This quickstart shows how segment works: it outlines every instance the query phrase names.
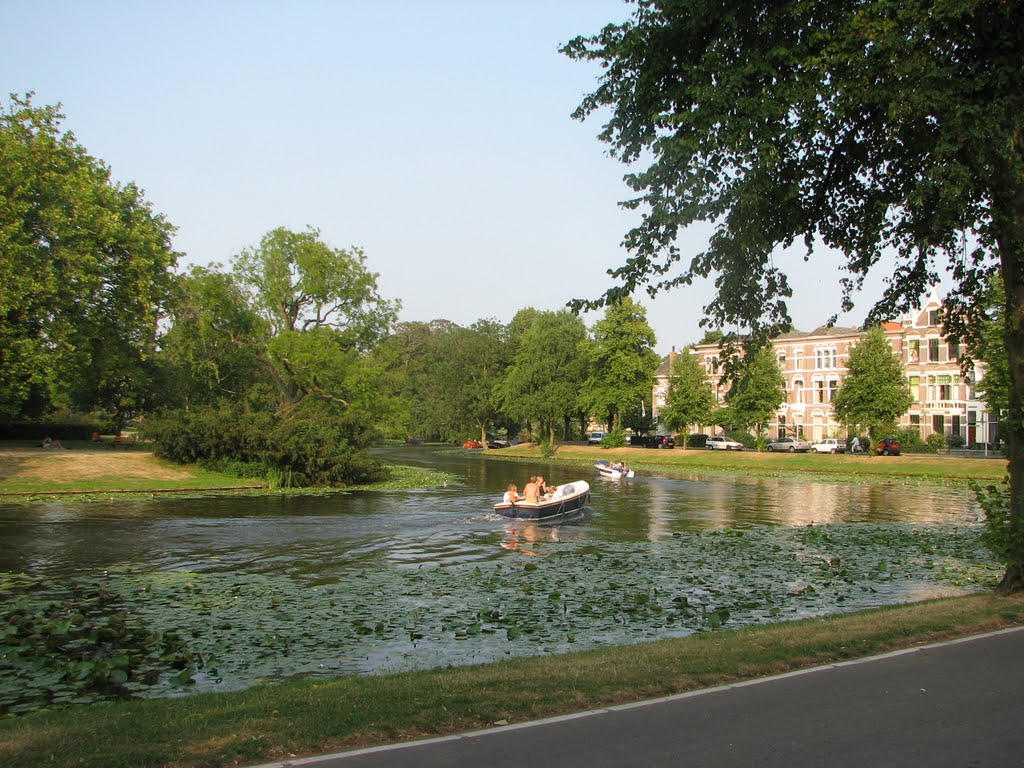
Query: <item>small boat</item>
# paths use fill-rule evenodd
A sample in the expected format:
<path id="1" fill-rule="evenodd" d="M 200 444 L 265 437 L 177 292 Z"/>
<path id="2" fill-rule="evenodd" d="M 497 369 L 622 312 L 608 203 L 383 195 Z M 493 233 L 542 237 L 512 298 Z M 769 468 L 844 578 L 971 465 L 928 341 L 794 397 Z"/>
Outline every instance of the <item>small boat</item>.
<path id="1" fill-rule="evenodd" d="M 621 468 L 612 462 L 604 460 L 601 460 L 595 463 L 595 468 L 598 470 L 602 477 L 606 477 L 612 479 L 633 478 L 635 474 L 633 469 L 626 469 L 624 473 Z"/>
<path id="2" fill-rule="evenodd" d="M 585 508 L 590 499 L 590 486 L 586 481 L 578 480 L 557 487 L 554 494 L 538 502 L 515 501 L 511 503 L 503 502 L 494 505 L 495 512 L 507 518 L 534 520 L 547 520 L 570 516 Z"/>

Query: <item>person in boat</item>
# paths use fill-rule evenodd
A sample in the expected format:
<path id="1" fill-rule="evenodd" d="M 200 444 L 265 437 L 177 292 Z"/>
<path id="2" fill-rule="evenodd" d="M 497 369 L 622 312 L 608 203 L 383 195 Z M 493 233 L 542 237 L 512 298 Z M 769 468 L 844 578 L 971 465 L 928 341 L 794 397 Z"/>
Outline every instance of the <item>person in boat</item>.
<path id="1" fill-rule="evenodd" d="M 543 476 L 537 476 L 538 490 L 538 494 L 542 499 L 549 493 L 549 489 Z"/>
<path id="2" fill-rule="evenodd" d="M 503 496 L 503 503 L 513 503 L 523 499 L 518 493 L 518 487 L 514 484 L 510 484 Z"/>
<path id="3" fill-rule="evenodd" d="M 558 486 L 551 485 L 553 486 L 546 486 L 546 491 L 544 497 L 545 500 L 549 500 L 553 499 L 558 495 L 559 491 Z"/>
<path id="4" fill-rule="evenodd" d="M 528 503 L 536 503 L 540 501 L 541 495 L 540 487 L 537 476 L 531 476 L 530 480 L 524 488 L 523 493 L 524 500 Z"/>

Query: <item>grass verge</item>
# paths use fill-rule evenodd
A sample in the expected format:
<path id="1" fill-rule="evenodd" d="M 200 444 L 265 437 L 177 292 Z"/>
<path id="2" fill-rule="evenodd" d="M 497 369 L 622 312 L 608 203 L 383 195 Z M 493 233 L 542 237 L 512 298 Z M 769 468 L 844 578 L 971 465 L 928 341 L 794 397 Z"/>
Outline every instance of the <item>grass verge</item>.
<path id="1" fill-rule="evenodd" d="M 225 766 L 269 761 L 461 731 L 667 695 L 1024 624 L 1024 596 L 1002 597 L 985 594 L 731 631 L 718 631 L 684 638 L 550 657 L 517 659 L 497 664 L 325 681 L 301 680 L 230 693 L 197 695 L 173 700 L 117 703 L 42 712 L 0 722 L 0 764 L 13 768 L 44 766 L 174 766 Z"/>
<path id="2" fill-rule="evenodd" d="M 965 484 L 971 480 L 987 483 L 1003 481 L 1007 473 L 1007 461 L 1003 458 L 967 458 L 914 454 L 888 457 L 842 454 L 836 455 L 811 453 L 797 454 L 744 451 L 739 452 L 686 449 L 659 450 L 627 447 L 608 449 L 593 446 L 561 445 L 552 456 L 545 456 L 536 444 L 521 444 L 507 448 L 485 451 L 487 459 L 524 460 L 586 465 L 600 459 L 623 460 L 636 470 L 655 470 L 660 473 L 702 477 L 719 474 L 758 476 L 816 475 L 822 479 L 847 481 L 863 479 L 896 482 L 920 481 L 945 484 Z"/>

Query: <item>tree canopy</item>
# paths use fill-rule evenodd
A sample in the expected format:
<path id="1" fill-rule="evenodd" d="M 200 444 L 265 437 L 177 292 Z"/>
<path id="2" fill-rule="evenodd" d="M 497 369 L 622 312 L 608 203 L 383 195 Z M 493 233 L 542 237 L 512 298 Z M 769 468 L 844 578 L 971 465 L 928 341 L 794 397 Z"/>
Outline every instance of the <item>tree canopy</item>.
<path id="1" fill-rule="evenodd" d="M 583 388 L 582 400 L 589 411 L 616 431 L 622 429 L 622 416 L 650 398 L 659 359 L 653 348 L 656 341 L 655 333 L 648 323 L 645 309 L 629 297 L 624 298 L 608 305 L 603 318 L 595 323 L 592 332 L 592 342 L 587 348 L 590 374 Z"/>
<path id="2" fill-rule="evenodd" d="M 755 351 L 741 362 L 741 373 L 732 383 L 725 401 L 729 409 L 729 417 L 734 425 L 744 430 L 754 429 L 760 444 L 775 411 L 785 400 L 785 381 L 780 370 L 776 356 L 770 346 Z"/>
<path id="3" fill-rule="evenodd" d="M 137 185 L 113 182 L 109 167 L 87 153 L 70 132 L 62 132 L 59 106 L 34 107 L 30 94 L 0 106 L 0 415 L 11 417 L 37 415 L 58 407 L 101 408 L 123 411 L 142 404 L 151 392 L 153 343 L 177 256 L 171 247 L 172 226 L 154 210 Z"/>
<path id="4" fill-rule="evenodd" d="M 660 419 L 667 428 L 677 432 L 695 424 L 702 425 L 710 422 L 712 412 L 715 405 L 715 398 L 705 371 L 695 355 L 691 354 L 689 349 L 684 349 L 680 355 L 673 355 L 668 382 L 668 389 L 665 405 L 660 414 Z M 682 444 L 686 447 L 685 434 Z"/>
<path id="5" fill-rule="evenodd" d="M 1024 94 L 1019 82 L 1024 52 L 1021 0 L 906 0 L 820 0 L 798 3 L 753 2 L 733 4 L 642 0 L 630 20 L 572 40 L 562 49 L 571 58 L 598 62 L 604 69 L 597 88 L 584 98 L 575 116 L 608 115 L 600 136 L 619 160 L 632 165 L 625 180 L 636 195 L 623 204 L 643 212 L 641 222 L 624 237 L 630 254 L 624 265 L 610 272 L 618 282 L 600 298 L 575 300 L 574 308 L 600 306 L 644 286 L 652 293 L 713 276 L 718 293 L 706 309 L 706 326 L 745 328 L 749 346 L 758 346 L 790 324 L 788 278 L 772 261 L 777 249 L 802 241 L 809 257 L 823 244 L 845 258 L 842 309 L 848 312 L 865 276 L 888 253 L 896 260 L 882 298 L 868 314 L 869 325 L 915 306 L 944 266 L 951 269 L 959 288 L 948 299 L 954 311 L 973 305 L 993 264 L 1001 270 L 1006 292 L 1006 339 L 1011 387 L 1006 428 L 1011 459 L 1010 524 L 1013 543 L 1003 590 L 1024 588 Z M 677 240 L 682 229 L 705 220 L 717 227 L 705 251 L 684 255 Z M 963 234 L 968 233 L 975 246 L 965 254 Z"/>
<path id="6" fill-rule="evenodd" d="M 547 429 L 549 442 L 554 443 L 555 427 L 577 413 L 579 406 L 580 382 L 586 379 L 586 360 L 583 351 L 587 336 L 582 320 L 568 312 L 538 312 L 532 324 L 522 334 L 515 358 L 497 386 L 496 393 L 503 410 L 513 418 Z"/>
<path id="7" fill-rule="evenodd" d="M 874 326 L 850 349 L 846 365 L 848 371 L 832 403 L 837 419 L 858 433 L 861 428 L 866 429 L 873 439 L 881 437 L 880 430 L 893 428 L 915 400 L 904 377 L 903 366 L 895 354 L 881 326 Z"/>

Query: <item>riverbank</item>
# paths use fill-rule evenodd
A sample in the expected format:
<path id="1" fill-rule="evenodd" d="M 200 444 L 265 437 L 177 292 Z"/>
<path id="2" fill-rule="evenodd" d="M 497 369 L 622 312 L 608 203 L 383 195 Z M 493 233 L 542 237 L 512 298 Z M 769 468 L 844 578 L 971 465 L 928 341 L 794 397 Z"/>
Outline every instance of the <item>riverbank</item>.
<path id="1" fill-rule="evenodd" d="M 179 768 L 245 765 L 521 722 L 526 720 L 668 695 L 1024 624 L 1024 596 L 1002 597 L 984 594 L 730 631 L 711 631 L 684 638 L 549 657 L 516 659 L 485 666 L 447 668 L 382 676 L 296 681 L 231 693 L 203 694 L 168 700 L 115 703 L 38 712 L 24 717 L 0 721 L 0 763 L 11 768 L 46 766 L 163 766 Z"/>
<path id="2" fill-rule="evenodd" d="M 848 481 L 875 480 L 900 482 L 917 481 L 964 486 L 972 480 L 984 484 L 1001 482 L 1007 475 L 1006 458 L 970 458 L 925 454 L 906 454 L 899 456 L 836 455 L 811 453 L 797 454 L 744 451 L 712 451 L 701 449 L 650 449 L 627 447 L 606 449 L 599 446 L 559 445 L 554 454 L 546 456 L 538 445 L 528 443 L 495 450 L 490 448 L 482 453 L 486 459 L 544 461 L 572 465 L 589 465 L 600 459 L 623 461 L 639 472 L 649 471 L 689 478 L 729 474 L 770 477 L 812 474 L 827 479 Z"/>
<path id="3" fill-rule="evenodd" d="M 7 502 L 31 502 L 58 496 L 70 500 L 78 498 L 102 498 L 122 494 L 217 493 L 314 493 L 337 492 L 341 489 L 282 489 L 271 491 L 264 479 L 244 478 L 209 471 L 195 465 L 184 466 L 158 458 L 143 445 L 115 449 L 108 445 L 94 446 L 88 443 L 69 443 L 67 449 L 43 449 L 37 446 L 14 444 L 0 444 L 0 500 Z M 430 469 L 392 466 L 392 478 L 372 487 L 377 490 L 426 487 L 450 482 L 452 478 Z M 362 486 L 343 489 L 347 491 L 368 489 Z"/>

